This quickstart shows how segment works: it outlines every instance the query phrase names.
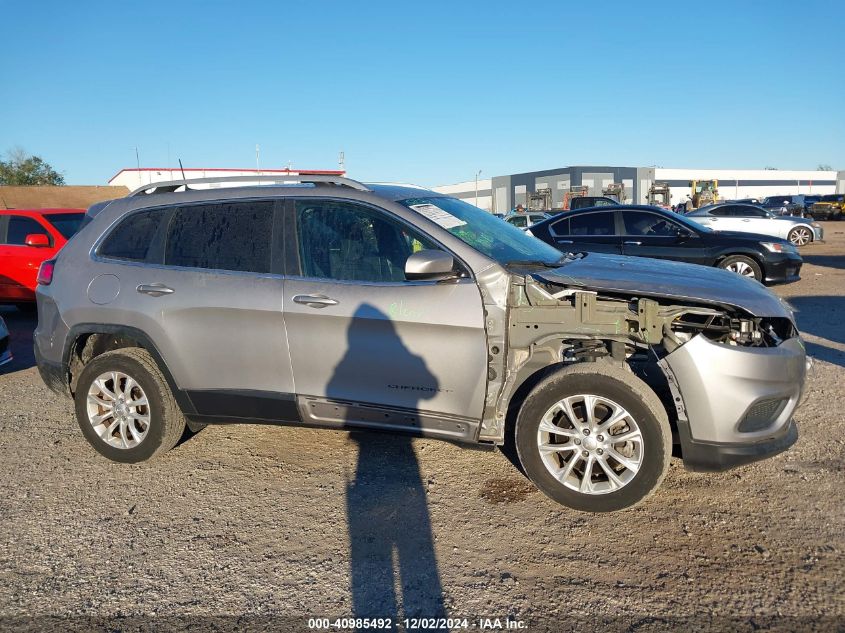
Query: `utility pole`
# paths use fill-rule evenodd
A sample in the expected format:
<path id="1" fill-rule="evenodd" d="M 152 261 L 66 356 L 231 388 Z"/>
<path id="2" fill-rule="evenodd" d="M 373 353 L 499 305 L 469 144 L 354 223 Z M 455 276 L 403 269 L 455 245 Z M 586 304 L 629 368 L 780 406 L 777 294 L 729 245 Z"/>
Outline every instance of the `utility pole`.
<path id="1" fill-rule="evenodd" d="M 139 185 L 140 187 L 143 183 L 142 184 L 140 165 L 138 146 L 135 146 L 136 162 L 138 174 L 139 181 Z"/>
<path id="2" fill-rule="evenodd" d="M 475 205 L 477 208 L 478 204 L 478 179 L 482 172 L 480 168 L 475 175 Z"/>
<path id="3" fill-rule="evenodd" d="M 340 171 L 345 172 L 345 155 L 344 151 L 340 150 L 338 157 L 338 166 Z"/>
<path id="4" fill-rule="evenodd" d="M 256 144 L 255 148 L 256 156 L 256 170 L 258 175 L 260 176 L 260 148 L 259 144 Z"/>

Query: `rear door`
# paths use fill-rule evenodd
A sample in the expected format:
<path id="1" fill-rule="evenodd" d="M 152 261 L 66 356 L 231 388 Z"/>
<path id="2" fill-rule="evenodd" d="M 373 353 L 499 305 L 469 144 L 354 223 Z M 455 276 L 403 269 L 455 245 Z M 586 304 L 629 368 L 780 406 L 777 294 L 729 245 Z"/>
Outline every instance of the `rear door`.
<path id="1" fill-rule="evenodd" d="M 313 422 L 375 426 L 421 427 L 433 434 L 466 434 L 468 426 L 461 420 L 469 419 L 472 426 L 481 419 L 487 376 L 486 334 L 480 291 L 468 271 L 459 263 L 464 276 L 456 281 L 406 281 L 404 273 L 405 260 L 414 252 L 423 249 L 446 250 L 385 210 L 350 201 L 302 199 L 290 211 L 290 222 L 296 226 L 296 241 L 289 257 L 284 306 L 297 394 L 306 398 Z M 384 407 L 384 413 L 373 413 L 373 407 Z"/>
<path id="2" fill-rule="evenodd" d="M 591 211 L 567 214 L 551 224 L 550 233 L 555 246 L 562 251 L 579 251 L 620 254 L 622 246 L 622 236 L 616 228 L 616 211 Z"/>
<path id="3" fill-rule="evenodd" d="M 98 249 L 98 256 L 113 264 L 107 272 L 119 278 L 119 295 L 100 310 L 104 315 L 111 311 L 113 320 L 139 328 L 153 339 L 181 389 L 187 391 L 198 413 L 234 419 L 295 419 L 294 390 L 282 310 L 284 287 L 280 229 L 274 201 L 258 200 L 202 203 L 137 212 L 127 217 Z M 94 302 L 107 300 L 97 288 L 108 287 L 109 279 L 94 281 L 88 297 Z"/>
<path id="4" fill-rule="evenodd" d="M 700 239 L 685 227 L 659 214 L 640 210 L 622 210 L 621 214 L 624 234 L 622 253 L 626 255 L 646 257 L 703 264 L 710 264 L 709 255 L 698 243 Z"/>
<path id="5" fill-rule="evenodd" d="M 13 213 L 0 215 L 0 288 L 0 300 L 28 302 L 33 301 L 37 274 L 40 264 L 54 254 L 55 240 L 48 230 L 32 217 Z M 35 234 L 48 237 L 49 246 L 26 246 L 26 236 Z"/>

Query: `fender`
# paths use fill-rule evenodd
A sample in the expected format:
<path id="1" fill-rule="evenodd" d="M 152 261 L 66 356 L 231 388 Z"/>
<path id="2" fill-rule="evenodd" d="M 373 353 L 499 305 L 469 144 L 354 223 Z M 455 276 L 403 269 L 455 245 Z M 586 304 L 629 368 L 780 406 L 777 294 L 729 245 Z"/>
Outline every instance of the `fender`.
<path id="1" fill-rule="evenodd" d="M 170 370 L 156 346 L 147 334 L 136 328 L 123 325 L 88 323 L 80 323 L 71 327 L 65 341 L 62 357 L 62 366 L 63 374 L 69 382 L 70 374 L 70 355 L 73 347 L 81 336 L 93 334 L 102 334 L 117 335 L 135 340 L 151 355 L 164 376 L 180 408 L 185 415 L 195 415 L 197 412 L 186 392 L 179 388 Z"/>

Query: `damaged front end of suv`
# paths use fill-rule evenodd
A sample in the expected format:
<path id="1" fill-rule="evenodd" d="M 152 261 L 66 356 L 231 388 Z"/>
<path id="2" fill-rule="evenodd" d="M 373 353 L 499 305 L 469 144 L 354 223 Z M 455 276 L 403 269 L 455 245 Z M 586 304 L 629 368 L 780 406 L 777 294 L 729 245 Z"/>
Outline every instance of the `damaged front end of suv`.
<path id="1" fill-rule="evenodd" d="M 716 471 L 756 461 L 785 450 L 797 440 L 797 429 L 791 417 L 801 398 L 807 362 L 790 307 L 756 282 L 666 262 L 633 262 L 628 258 L 576 255 L 559 269 L 511 276 L 508 320 L 508 353 L 496 401 L 498 421 L 506 418 L 508 403 L 519 399 L 518 386 L 526 383 L 526 377 L 545 368 L 584 362 L 609 363 L 631 370 L 659 395 L 670 420 L 674 443 L 680 447 L 686 469 Z M 481 431 L 495 435 L 501 430 L 497 424 L 487 424 Z M 687 278 L 692 271 L 697 279 Z"/>

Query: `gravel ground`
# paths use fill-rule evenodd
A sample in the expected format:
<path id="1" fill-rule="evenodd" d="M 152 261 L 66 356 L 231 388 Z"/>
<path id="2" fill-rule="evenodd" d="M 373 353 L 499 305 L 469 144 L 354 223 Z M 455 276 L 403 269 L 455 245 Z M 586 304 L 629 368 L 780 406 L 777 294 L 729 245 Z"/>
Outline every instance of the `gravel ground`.
<path id="1" fill-rule="evenodd" d="M 305 630 L 311 617 L 381 616 L 395 618 L 444 615 L 468 619 L 468 627 L 478 630 L 487 618 L 509 619 L 528 630 L 845 630 L 845 438 L 843 368 L 845 364 L 845 223 L 826 223 L 827 243 L 807 246 L 801 282 L 775 288 L 796 306 L 809 351 L 816 360 L 806 402 L 796 414 L 802 437 L 793 449 L 773 459 L 718 475 L 688 473 L 675 459 L 661 490 L 640 508 L 608 515 L 585 515 L 558 506 L 533 489 L 501 453 L 466 450 L 446 443 L 385 435 L 260 426 L 211 426 L 152 463 L 119 466 L 102 459 L 86 444 L 74 420 L 71 403 L 49 393 L 34 368 L 30 345 L 34 320 L 7 307 L 0 310 L 12 330 L 16 360 L 0 376 L 0 629 L 20 628 L 66 630 L 254 629 Z"/>

